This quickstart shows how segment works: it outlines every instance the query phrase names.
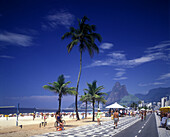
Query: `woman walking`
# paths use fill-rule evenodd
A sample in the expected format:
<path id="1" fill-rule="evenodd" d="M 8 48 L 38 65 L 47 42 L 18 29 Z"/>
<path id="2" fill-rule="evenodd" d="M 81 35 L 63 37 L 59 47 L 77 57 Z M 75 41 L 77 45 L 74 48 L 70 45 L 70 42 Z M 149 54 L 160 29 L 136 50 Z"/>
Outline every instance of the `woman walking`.
<path id="1" fill-rule="evenodd" d="M 98 108 L 97 117 L 98 125 L 101 125 L 100 121 L 101 115 L 104 113 L 100 112 L 100 108 L 99 110 Z"/>

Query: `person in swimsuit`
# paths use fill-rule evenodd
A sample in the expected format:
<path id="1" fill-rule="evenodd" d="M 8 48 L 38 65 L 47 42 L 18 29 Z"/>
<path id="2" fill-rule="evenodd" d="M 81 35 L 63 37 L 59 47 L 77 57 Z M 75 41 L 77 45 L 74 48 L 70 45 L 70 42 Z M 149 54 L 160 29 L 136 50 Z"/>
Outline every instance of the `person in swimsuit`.
<path id="1" fill-rule="evenodd" d="M 56 112 L 56 116 L 57 128 L 56 126 L 57 130 L 60 126 L 61 127 L 63 128 L 63 124 L 61 120 L 61 116 L 59 111 Z"/>
<path id="2" fill-rule="evenodd" d="M 117 126 L 119 119 L 119 114 L 117 108 L 113 115 L 114 121 L 114 129 L 118 127 Z"/>
<path id="3" fill-rule="evenodd" d="M 100 112 L 100 108 L 99 110 L 98 108 L 97 117 L 98 125 L 101 125 L 100 121 L 101 115 L 104 113 Z"/>

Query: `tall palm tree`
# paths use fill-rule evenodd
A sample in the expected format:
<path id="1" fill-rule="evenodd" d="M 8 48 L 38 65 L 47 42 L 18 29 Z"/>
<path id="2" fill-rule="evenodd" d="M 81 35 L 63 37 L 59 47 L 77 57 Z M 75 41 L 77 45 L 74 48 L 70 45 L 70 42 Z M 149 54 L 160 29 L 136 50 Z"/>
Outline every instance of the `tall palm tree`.
<path id="1" fill-rule="evenodd" d="M 88 93 L 84 92 L 84 95 L 80 96 L 81 97 L 80 100 L 81 101 L 86 103 L 85 114 L 85 118 L 87 118 L 87 102 L 91 100 L 90 97 L 91 97 Z"/>
<path id="2" fill-rule="evenodd" d="M 58 81 L 57 82 L 49 83 L 47 84 L 49 85 L 44 85 L 43 88 L 49 90 L 58 94 L 59 98 L 58 97 L 59 105 L 58 111 L 60 112 L 61 110 L 61 99 L 63 95 L 68 95 L 66 94 L 74 95 L 76 94 L 75 87 L 67 87 L 71 82 L 69 81 L 65 83 L 65 80 L 64 75 L 60 75 L 58 78 Z"/>
<path id="3" fill-rule="evenodd" d="M 96 100 L 98 103 L 98 107 L 99 109 L 99 104 L 101 101 L 102 104 L 106 104 L 107 100 L 104 99 L 104 96 L 100 96 L 99 98 L 96 98 Z M 106 92 L 106 94 L 107 94 L 107 93 Z"/>
<path id="4" fill-rule="evenodd" d="M 83 89 L 89 93 L 87 94 L 90 94 L 92 100 L 93 108 L 93 117 L 92 121 L 94 121 L 94 117 L 95 115 L 94 108 L 95 110 L 94 106 L 96 99 L 105 94 L 105 95 L 107 94 L 103 92 L 99 92 L 103 89 L 105 88 L 102 86 L 97 87 L 96 83 L 98 82 L 94 80 L 92 83 L 92 84 L 87 83 L 88 89 Z"/>
<path id="5" fill-rule="evenodd" d="M 91 57 L 93 57 L 94 52 L 95 52 L 99 53 L 99 49 L 95 43 L 96 38 L 100 43 L 102 41 L 102 37 L 98 33 L 94 33 L 96 29 L 95 25 L 91 25 L 84 23 L 88 20 L 90 20 L 85 16 L 80 20 L 78 20 L 79 24 L 78 23 L 78 28 L 70 27 L 70 32 L 66 32 L 62 37 L 62 39 L 69 38 L 73 39 L 72 40 L 67 46 L 68 53 L 70 53 L 70 52 L 75 45 L 77 45 L 79 46 L 80 56 L 80 68 L 78 76 L 77 84 L 76 89 L 77 94 L 76 94 L 75 99 L 76 115 L 78 121 L 79 119 L 77 103 L 78 95 L 78 91 L 80 79 L 82 67 L 82 53 L 87 49 Z"/>

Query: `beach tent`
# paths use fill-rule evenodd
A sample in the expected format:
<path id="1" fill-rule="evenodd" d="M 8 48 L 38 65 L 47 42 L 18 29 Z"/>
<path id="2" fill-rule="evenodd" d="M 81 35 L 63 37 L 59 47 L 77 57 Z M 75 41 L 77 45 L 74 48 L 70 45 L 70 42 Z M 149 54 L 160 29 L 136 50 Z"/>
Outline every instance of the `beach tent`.
<path id="1" fill-rule="evenodd" d="M 116 102 L 115 103 L 108 106 L 105 108 L 115 108 L 113 109 L 120 108 L 125 108 Z"/>

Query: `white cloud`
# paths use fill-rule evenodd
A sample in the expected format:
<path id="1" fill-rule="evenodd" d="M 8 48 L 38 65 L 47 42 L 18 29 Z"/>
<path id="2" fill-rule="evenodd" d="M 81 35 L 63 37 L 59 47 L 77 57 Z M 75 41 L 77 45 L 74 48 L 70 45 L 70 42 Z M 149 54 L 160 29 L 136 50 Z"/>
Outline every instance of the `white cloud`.
<path id="1" fill-rule="evenodd" d="M 117 78 L 113 78 L 113 80 L 124 80 L 128 78 L 126 77 L 121 77 Z"/>
<path id="2" fill-rule="evenodd" d="M 158 80 L 169 79 L 170 77 L 170 73 L 166 73 L 168 74 L 161 75 L 158 79 Z"/>
<path id="3" fill-rule="evenodd" d="M 66 79 L 68 79 L 72 76 L 68 75 L 64 75 L 65 80 Z"/>
<path id="4" fill-rule="evenodd" d="M 125 59 L 125 54 L 123 54 L 118 52 L 114 52 L 107 55 L 111 57 L 114 59 L 121 59 L 119 60 Z"/>
<path id="5" fill-rule="evenodd" d="M 123 77 L 123 76 L 126 72 L 125 73 L 126 70 L 122 68 L 117 68 L 114 70 L 118 71 L 115 75 L 114 80 L 122 80 L 127 79 L 127 77 Z"/>
<path id="6" fill-rule="evenodd" d="M 115 77 L 122 77 L 123 73 L 124 74 L 126 73 L 123 71 L 119 71 L 121 72 L 117 72 Z"/>
<path id="7" fill-rule="evenodd" d="M 100 49 L 99 52 L 101 53 L 105 53 L 103 52 L 105 51 Z"/>
<path id="8" fill-rule="evenodd" d="M 147 84 L 141 83 L 137 85 L 141 87 L 147 86 L 160 85 L 162 85 L 166 83 L 159 82 L 155 82 L 153 83 L 145 83 Z"/>
<path id="9" fill-rule="evenodd" d="M 114 45 L 111 43 L 102 43 L 100 46 L 100 48 L 105 50 L 106 49 L 111 49 Z"/>
<path id="10" fill-rule="evenodd" d="M 125 69 L 121 68 L 117 68 L 114 70 L 119 71 L 125 71 Z"/>
<path id="11" fill-rule="evenodd" d="M 111 59 L 106 59 L 108 60 L 103 61 L 105 60 L 98 60 L 94 61 L 91 65 L 86 66 L 86 68 L 98 66 L 111 66 L 113 64 L 113 60 Z"/>
<path id="12" fill-rule="evenodd" d="M 156 46 L 145 49 L 147 50 L 144 53 L 146 54 L 142 56 L 141 57 L 132 59 L 127 59 L 125 53 L 124 55 L 123 51 L 119 51 L 108 54 L 106 55 L 110 57 L 111 58 L 106 57 L 106 59 L 93 61 L 93 63 L 87 67 L 104 66 L 115 66 L 127 68 L 132 68 L 145 63 L 157 60 L 161 60 L 168 61 L 170 60 L 170 55 L 169 50 L 170 42 L 165 42 Z"/>
<path id="13" fill-rule="evenodd" d="M 74 15 L 68 12 L 64 11 L 59 11 L 61 12 L 57 12 L 52 14 L 47 15 L 45 18 L 47 22 L 48 23 L 43 22 L 45 23 L 42 23 L 42 27 L 43 29 L 47 29 L 51 28 L 54 29 L 59 25 L 65 26 L 67 28 L 71 26 L 72 25 L 73 25 L 75 17 L 74 16 Z"/>
<path id="14" fill-rule="evenodd" d="M 15 57 L 4 55 L 0 55 L 0 58 L 10 59 L 14 59 Z"/>
<path id="15" fill-rule="evenodd" d="M 162 53 L 153 53 L 151 54 L 150 54 L 143 56 L 142 57 L 131 60 L 128 61 L 127 65 L 132 66 L 134 66 L 139 65 L 144 63 L 149 62 L 160 59 L 163 59 L 167 57 Z"/>
<path id="16" fill-rule="evenodd" d="M 153 59 L 152 58 L 148 56 L 143 56 L 145 57 L 138 58 L 133 60 L 135 64 L 136 63 L 137 64 L 138 63 L 142 63 L 149 62 Z"/>
<path id="17" fill-rule="evenodd" d="M 147 48 L 148 49 L 144 52 L 148 53 L 159 52 L 161 52 L 165 50 L 169 50 L 168 47 L 170 47 L 170 41 L 165 41 L 163 42 L 162 42 L 159 44 L 155 46 Z"/>
<path id="18" fill-rule="evenodd" d="M 3 32 L 5 33 L 0 33 L 0 41 L 6 43 L 8 45 L 17 45 L 25 47 L 30 46 L 34 43 L 32 43 L 33 39 L 32 37 L 27 35 L 15 33 L 7 32 Z"/>

